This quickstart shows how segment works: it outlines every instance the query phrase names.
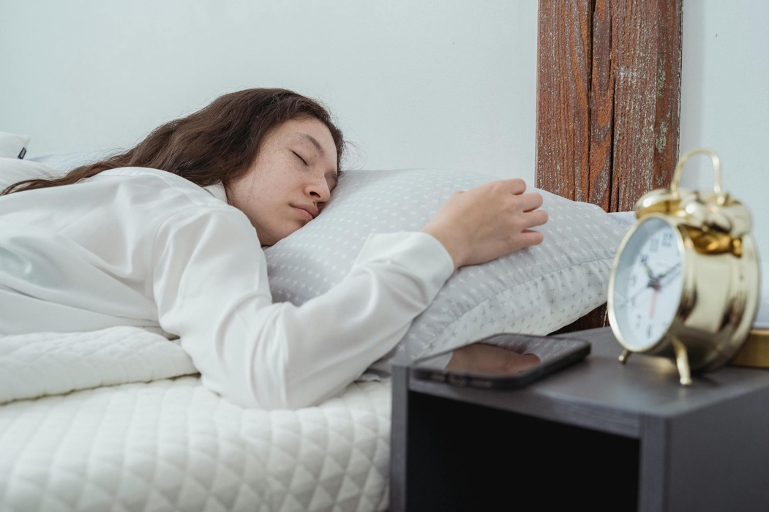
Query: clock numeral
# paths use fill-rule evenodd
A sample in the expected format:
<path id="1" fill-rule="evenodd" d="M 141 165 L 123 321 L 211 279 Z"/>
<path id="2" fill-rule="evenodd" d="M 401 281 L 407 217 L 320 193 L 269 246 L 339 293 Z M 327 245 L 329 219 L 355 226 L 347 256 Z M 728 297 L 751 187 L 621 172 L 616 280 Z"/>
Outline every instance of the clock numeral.
<path id="1" fill-rule="evenodd" d="M 662 243 L 663 247 L 669 247 L 672 245 L 673 239 L 674 238 L 672 233 L 668 232 L 663 235 L 663 239 Z"/>
<path id="2" fill-rule="evenodd" d="M 642 264 L 646 263 L 648 260 L 648 254 L 642 254 L 640 260 Z"/>
<path id="3" fill-rule="evenodd" d="M 636 274 L 631 275 L 630 284 L 631 287 L 635 286 L 637 278 Z"/>
<path id="4" fill-rule="evenodd" d="M 652 324 L 648 325 L 646 333 L 646 334 L 649 339 L 652 335 Z"/>

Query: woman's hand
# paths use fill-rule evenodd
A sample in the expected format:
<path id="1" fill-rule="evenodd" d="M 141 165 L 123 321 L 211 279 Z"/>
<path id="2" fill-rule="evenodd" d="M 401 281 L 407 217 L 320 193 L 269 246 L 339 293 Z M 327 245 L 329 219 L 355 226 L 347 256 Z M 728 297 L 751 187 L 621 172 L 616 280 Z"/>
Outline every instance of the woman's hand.
<path id="1" fill-rule="evenodd" d="M 544 224 L 549 220 L 547 212 L 537 209 L 544 203 L 540 193 L 525 193 L 526 185 L 522 179 L 511 179 L 488 183 L 467 191 L 455 193 L 441 206 L 432 219 L 421 231 L 432 235 L 442 243 L 452 258 L 456 268 L 467 265 L 480 264 L 497 258 L 522 248 L 540 244 L 543 239 L 542 233 L 529 229 Z"/>

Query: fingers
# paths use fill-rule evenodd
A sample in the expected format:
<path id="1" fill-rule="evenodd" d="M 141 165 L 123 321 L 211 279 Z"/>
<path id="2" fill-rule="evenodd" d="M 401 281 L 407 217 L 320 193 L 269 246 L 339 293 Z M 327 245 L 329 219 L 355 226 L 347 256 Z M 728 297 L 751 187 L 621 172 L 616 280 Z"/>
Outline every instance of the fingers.
<path id="1" fill-rule="evenodd" d="M 524 216 L 525 227 L 529 228 L 543 225 L 547 223 L 549 217 L 547 212 L 543 210 L 536 210 L 534 211 L 526 212 Z"/>
<path id="2" fill-rule="evenodd" d="M 505 184 L 506 188 L 509 188 L 510 192 L 516 195 L 523 194 L 526 189 L 526 183 L 522 179 L 518 178 L 513 178 L 515 179 L 503 180 L 502 179 L 501 183 Z"/>
<path id="3" fill-rule="evenodd" d="M 527 212 L 540 208 L 543 204 L 543 198 L 541 194 L 535 192 L 533 193 L 523 194 L 519 196 L 521 203 L 521 207 L 522 211 Z"/>
<path id="4" fill-rule="evenodd" d="M 445 201 L 422 231 L 435 237 L 446 248 L 457 268 L 461 266 L 483 263 L 525 247 L 536 245 L 543 241 L 543 234 L 532 229 L 548 222 L 548 214 L 540 208 L 543 204 L 543 197 L 539 192 L 526 193 L 526 183 L 519 178 L 486 183 L 463 192 L 457 192 Z"/>
<path id="5" fill-rule="evenodd" d="M 537 231 L 525 230 L 517 235 L 517 243 L 521 245 L 521 247 L 527 247 L 531 246 L 538 245 L 543 242 L 544 237 L 542 232 Z"/>

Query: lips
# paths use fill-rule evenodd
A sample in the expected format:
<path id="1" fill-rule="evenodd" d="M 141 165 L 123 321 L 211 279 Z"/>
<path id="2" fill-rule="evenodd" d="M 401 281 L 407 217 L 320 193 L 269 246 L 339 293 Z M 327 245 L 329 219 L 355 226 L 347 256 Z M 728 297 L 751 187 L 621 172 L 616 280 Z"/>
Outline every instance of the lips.
<path id="1" fill-rule="evenodd" d="M 292 207 L 300 211 L 303 215 L 308 221 L 312 220 L 318 215 L 318 211 L 314 207 L 306 206 L 298 206 L 292 205 Z"/>

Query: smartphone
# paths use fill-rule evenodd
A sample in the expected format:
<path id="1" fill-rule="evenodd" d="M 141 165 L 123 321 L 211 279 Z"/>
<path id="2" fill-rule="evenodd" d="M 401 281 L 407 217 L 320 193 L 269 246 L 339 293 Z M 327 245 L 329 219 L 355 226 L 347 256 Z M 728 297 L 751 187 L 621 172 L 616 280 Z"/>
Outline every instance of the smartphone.
<path id="1" fill-rule="evenodd" d="M 411 376 L 417 379 L 448 383 L 457 386 L 488 389 L 510 389 L 521 388 L 582 360 L 590 353 L 591 346 L 588 341 L 575 337 L 554 337 L 507 333 L 500 333 L 477 341 L 467 346 L 470 350 L 465 350 L 457 356 L 454 355 L 455 350 L 441 352 L 415 361 L 411 368 Z"/>

